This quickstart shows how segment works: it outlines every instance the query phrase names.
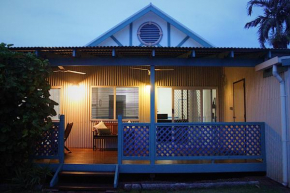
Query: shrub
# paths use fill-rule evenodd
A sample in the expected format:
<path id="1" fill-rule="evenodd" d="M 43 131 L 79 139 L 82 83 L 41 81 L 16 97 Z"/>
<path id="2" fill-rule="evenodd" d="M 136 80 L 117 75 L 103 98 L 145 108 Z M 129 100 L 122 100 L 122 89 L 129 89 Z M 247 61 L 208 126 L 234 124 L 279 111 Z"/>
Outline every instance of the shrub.
<path id="1" fill-rule="evenodd" d="M 56 113 L 53 108 L 57 103 L 49 99 L 49 92 L 50 86 L 47 79 L 51 71 L 47 60 L 40 59 L 31 53 L 19 53 L 11 51 L 7 45 L 2 43 L 0 46 L 0 128 L 0 167 L 2 179 L 10 179 L 16 176 L 17 172 L 15 171 L 28 171 L 22 169 L 28 166 L 34 167 L 29 163 L 33 161 L 30 159 L 33 154 L 33 147 L 36 140 L 41 136 L 42 132 L 50 128 L 52 124 L 51 118 L 49 116 L 55 115 Z"/>

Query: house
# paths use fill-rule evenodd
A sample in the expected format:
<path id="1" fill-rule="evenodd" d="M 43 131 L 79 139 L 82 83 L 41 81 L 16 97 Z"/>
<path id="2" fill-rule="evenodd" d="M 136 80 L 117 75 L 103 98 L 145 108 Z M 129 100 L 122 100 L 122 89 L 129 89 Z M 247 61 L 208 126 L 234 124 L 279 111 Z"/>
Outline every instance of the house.
<path id="1" fill-rule="evenodd" d="M 56 183 L 58 174 L 61 170 L 74 171 L 116 171 L 115 185 L 116 186 L 118 173 L 191 173 L 214 172 L 246 172 L 265 171 L 270 178 L 289 186 L 290 178 L 289 115 L 290 73 L 288 69 L 290 62 L 290 49 L 240 48 L 217 48 L 151 4 L 82 47 L 15 47 L 10 49 L 20 52 L 34 52 L 37 56 L 48 59 L 55 71 L 48 80 L 52 86 L 51 95 L 59 104 L 56 108 L 57 114 L 64 114 L 61 118 L 60 129 L 65 123 L 74 122 L 73 129 L 65 145 L 71 148 L 79 148 L 64 157 L 63 149 L 62 130 L 59 135 L 58 151 L 53 155 L 41 157 L 60 159 L 59 163 L 49 164 L 56 172 L 51 184 L 52 186 Z M 67 157 L 73 158 L 82 148 L 91 154 L 101 151 L 93 151 L 93 126 L 101 121 L 106 124 L 118 123 L 118 129 L 113 128 L 118 134 L 118 149 L 113 156 L 105 162 L 92 163 L 66 162 Z M 102 145 L 113 145 L 105 140 Z"/>

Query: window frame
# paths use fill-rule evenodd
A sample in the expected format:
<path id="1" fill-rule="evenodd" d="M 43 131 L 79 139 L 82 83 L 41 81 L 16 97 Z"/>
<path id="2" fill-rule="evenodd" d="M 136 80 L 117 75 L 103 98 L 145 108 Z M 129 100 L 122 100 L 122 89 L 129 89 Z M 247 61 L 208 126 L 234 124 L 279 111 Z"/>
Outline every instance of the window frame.
<path id="1" fill-rule="evenodd" d="M 140 87 L 138 86 L 91 86 L 90 91 L 90 108 L 89 106 L 90 112 L 90 121 L 94 122 L 99 121 L 118 121 L 118 117 L 116 117 L 116 89 L 119 88 L 138 88 L 138 119 L 121 119 L 124 121 L 137 121 L 137 123 L 140 119 Z M 93 88 L 113 88 L 114 98 L 114 106 L 113 119 L 96 119 L 92 118 L 92 92 Z"/>
<path id="2" fill-rule="evenodd" d="M 50 90 L 53 89 L 60 89 L 60 96 L 59 96 L 60 98 L 59 103 L 60 101 L 59 106 L 59 115 L 63 114 L 62 112 L 63 108 L 62 106 L 64 105 L 62 103 L 63 99 L 63 87 L 61 86 L 51 86 Z M 60 117 L 58 115 L 58 118 L 56 119 L 52 119 L 52 122 L 58 122 L 60 121 Z"/>

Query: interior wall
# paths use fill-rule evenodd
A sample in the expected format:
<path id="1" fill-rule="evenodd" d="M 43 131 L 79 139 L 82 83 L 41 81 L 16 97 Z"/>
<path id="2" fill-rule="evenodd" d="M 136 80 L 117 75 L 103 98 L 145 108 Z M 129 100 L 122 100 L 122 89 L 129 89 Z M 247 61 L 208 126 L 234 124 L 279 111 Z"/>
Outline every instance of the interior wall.
<path id="1" fill-rule="evenodd" d="M 150 87 L 146 86 L 150 84 L 150 78 L 147 71 L 134 70 L 127 66 L 118 67 L 116 66 L 104 66 L 100 67 L 96 66 L 79 67 L 67 66 L 66 69 L 79 71 L 88 73 L 86 75 L 82 75 L 70 73 L 53 73 L 49 80 L 52 87 L 61 87 L 61 114 L 65 115 L 66 123 L 70 122 L 74 123 L 71 133 L 66 143 L 67 147 L 92 148 L 92 131 L 93 125 L 97 122 L 91 120 L 91 86 L 134 86 L 139 87 L 139 114 L 140 119 L 139 122 L 150 122 Z M 222 106 L 222 91 L 221 80 L 222 68 L 218 67 L 169 67 L 175 69 L 172 71 L 156 71 L 156 86 L 199 87 L 215 87 L 220 90 L 219 94 L 220 104 Z M 223 112 L 220 112 L 220 120 L 222 120 Z"/>
<path id="2" fill-rule="evenodd" d="M 255 68 L 238 68 L 227 67 L 225 70 L 224 101 L 224 120 L 227 122 L 233 122 L 233 111 L 229 109 L 233 106 L 233 83 L 242 79 L 245 78 L 246 106 L 246 112 L 247 122 L 265 122 L 266 140 L 266 150 L 267 172 L 267 176 L 277 181 L 282 182 L 282 172 L 281 129 L 280 95 L 279 82 L 273 77 L 263 78 L 263 72 L 255 72 Z"/>

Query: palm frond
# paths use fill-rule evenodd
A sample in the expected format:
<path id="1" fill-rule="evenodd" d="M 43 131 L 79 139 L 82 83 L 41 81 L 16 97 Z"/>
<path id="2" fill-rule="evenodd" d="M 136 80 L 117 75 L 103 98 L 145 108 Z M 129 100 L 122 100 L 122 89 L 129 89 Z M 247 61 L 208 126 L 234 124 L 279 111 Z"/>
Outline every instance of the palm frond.
<path id="1" fill-rule="evenodd" d="M 268 7 L 269 5 L 269 0 L 250 0 L 247 5 L 248 15 L 250 15 L 251 17 L 253 7 L 255 6 L 262 7 Z"/>
<path id="2" fill-rule="evenodd" d="M 255 27 L 262 22 L 263 19 L 267 19 L 266 18 L 262 16 L 258 16 L 256 19 L 250 22 L 246 23 L 244 27 L 248 29 L 251 27 Z"/>
<path id="3" fill-rule="evenodd" d="M 253 11 L 253 7 L 263 7 L 263 14 L 259 16 L 253 20 L 245 24 L 244 28 L 257 27 L 258 25 L 258 39 L 261 46 L 265 48 L 265 42 L 267 41 L 280 42 L 286 40 L 284 39 L 290 40 L 290 0 L 250 0 L 247 5 L 247 11 L 248 15 L 251 15 Z M 289 41 L 286 42 L 289 43 Z"/>

